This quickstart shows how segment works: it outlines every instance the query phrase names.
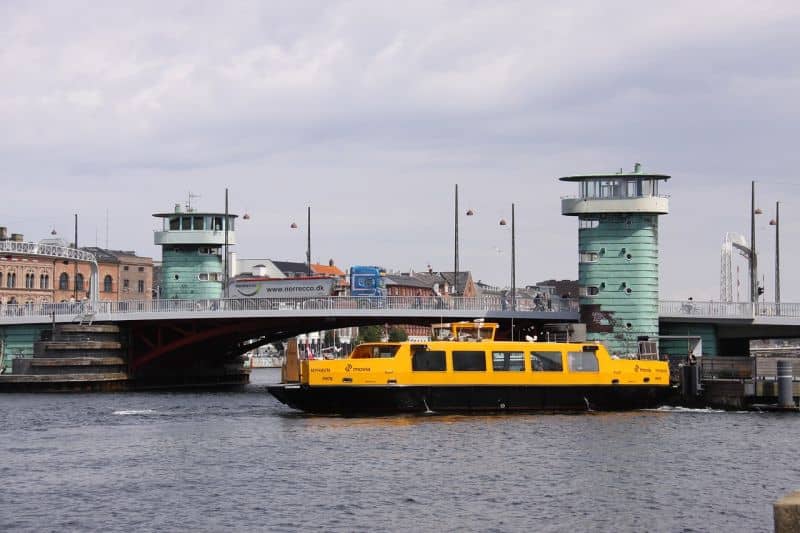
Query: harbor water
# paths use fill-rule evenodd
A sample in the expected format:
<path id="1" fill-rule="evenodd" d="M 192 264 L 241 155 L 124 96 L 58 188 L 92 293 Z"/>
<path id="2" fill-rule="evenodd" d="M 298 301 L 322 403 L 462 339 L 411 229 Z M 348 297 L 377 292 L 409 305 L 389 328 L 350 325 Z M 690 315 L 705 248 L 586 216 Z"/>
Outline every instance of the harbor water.
<path id="1" fill-rule="evenodd" d="M 363 418 L 309 416 L 292 411 L 269 396 L 265 385 L 279 379 L 279 369 L 254 369 L 251 385 L 230 392 L 189 391 L 106 394 L 0 394 L 0 477 L 3 481 L 0 530 L 7 531 L 654 531 L 772 531 L 772 502 L 800 486 L 800 463 L 795 452 L 800 416 L 673 409 L 604 414 L 560 415 L 455 416 L 428 415 Z"/>

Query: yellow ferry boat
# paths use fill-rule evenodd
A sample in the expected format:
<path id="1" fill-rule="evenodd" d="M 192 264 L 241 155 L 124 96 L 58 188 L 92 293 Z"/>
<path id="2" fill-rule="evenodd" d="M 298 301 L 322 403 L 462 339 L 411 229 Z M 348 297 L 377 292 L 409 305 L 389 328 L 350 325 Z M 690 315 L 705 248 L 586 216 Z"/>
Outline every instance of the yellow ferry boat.
<path id="1" fill-rule="evenodd" d="M 495 341 L 496 323 L 458 322 L 432 326 L 432 341 L 367 343 L 357 346 L 347 358 L 335 360 L 304 360 L 288 357 L 284 367 L 282 384 L 267 387 L 271 394 L 290 407 L 308 412 L 350 414 L 413 412 L 474 412 L 623 410 L 659 406 L 670 392 L 669 368 L 666 361 L 639 359 L 622 359 L 610 356 L 604 346 L 598 343 L 576 342 Z"/>

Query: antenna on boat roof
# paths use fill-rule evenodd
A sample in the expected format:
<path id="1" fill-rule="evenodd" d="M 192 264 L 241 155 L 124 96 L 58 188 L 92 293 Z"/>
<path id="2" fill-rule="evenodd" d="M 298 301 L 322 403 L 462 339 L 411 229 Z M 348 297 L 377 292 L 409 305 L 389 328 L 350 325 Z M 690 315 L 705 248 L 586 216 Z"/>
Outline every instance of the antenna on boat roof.
<path id="1" fill-rule="evenodd" d="M 201 195 L 195 194 L 191 192 L 188 193 L 188 198 L 186 204 L 186 211 L 191 213 L 194 209 L 192 203 L 194 199 L 202 198 L 201 197 Z"/>

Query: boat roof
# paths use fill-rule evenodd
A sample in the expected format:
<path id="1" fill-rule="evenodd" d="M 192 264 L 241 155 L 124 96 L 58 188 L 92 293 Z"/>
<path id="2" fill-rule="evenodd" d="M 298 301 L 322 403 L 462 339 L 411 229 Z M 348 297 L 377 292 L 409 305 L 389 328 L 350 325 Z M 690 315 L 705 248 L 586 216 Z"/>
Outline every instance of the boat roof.
<path id="1" fill-rule="evenodd" d="M 165 218 L 171 217 L 192 216 L 217 216 L 224 217 L 226 213 L 214 212 L 188 211 L 177 212 L 173 212 L 161 213 L 155 213 L 151 216 Z M 238 215 L 232 213 L 228 213 L 228 218 L 238 218 Z"/>
<path id="2" fill-rule="evenodd" d="M 665 174 L 649 173 L 621 172 L 623 173 L 605 173 L 597 174 L 577 175 L 562 177 L 559 178 L 560 181 L 569 182 L 578 182 L 593 179 L 610 179 L 619 178 L 641 180 L 651 180 L 653 179 L 666 181 L 672 177 Z"/>

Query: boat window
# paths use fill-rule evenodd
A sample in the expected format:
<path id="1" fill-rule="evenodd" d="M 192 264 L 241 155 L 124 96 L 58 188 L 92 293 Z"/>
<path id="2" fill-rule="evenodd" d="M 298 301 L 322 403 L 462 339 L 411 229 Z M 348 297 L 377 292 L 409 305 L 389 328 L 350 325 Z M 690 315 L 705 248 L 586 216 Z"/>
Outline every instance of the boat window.
<path id="1" fill-rule="evenodd" d="M 535 351 L 530 353 L 531 359 L 531 369 L 534 371 L 563 371 L 562 354 L 560 351 Z"/>
<path id="2" fill-rule="evenodd" d="M 446 359 L 444 351 L 429 351 L 426 346 L 416 346 L 412 355 L 412 371 L 446 371 Z"/>
<path id="3" fill-rule="evenodd" d="M 373 358 L 393 358 L 397 352 L 400 346 L 394 345 L 386 346 L 385 344 L 380 346 L 375 346 L 373 350 Z"/>
<path id="4" fill-rule="evenodd" d="M 433 327 L 433 335 L 432 340 L 449 340 L 453 338 L 451 330 L 448 324 L 447 326 L 437 327 Z"/>
<path id="5" fill-rule="evenodd" d="M 498 371 L 524 371 L 524 352 L 492 352 L 493 370 Z"/>
<path id="6" fill-rule="evenodd" d="M 595 372 L 599 371 L 599 366 L 597 358 L 594 352 L 588 352 L 585 351 L 581 352 L 568 352 L 569 369 L 570 371 L 583 372 Z"/>
<path id="7" fill-rule="evenodd" d="M 193 219 L 193 230 L 203 230 L 204 228 L 204 217 L 200 216 L 194 216 Z"/>
<path id="8" fill-rule="evenodd" d="M 453 351 L 452 355 L 453 365 L 453 370 L 458 371 L 486 371 L 486 360 L 484 351 Z"/>
<path id="9" fill-rule="evenodd" d="M 169 222 L 169 229 L 172 230 L 179 230 L 180 228 L 180 217 L 170 217 Z"/>
<path id="10" fill-rule="evenodd" d="M 396 354 L 399 348 L 399 345 L 385 345 L 363 344 L 356 347 L 351 356 L 351 358 L 393 358 Z"/>

